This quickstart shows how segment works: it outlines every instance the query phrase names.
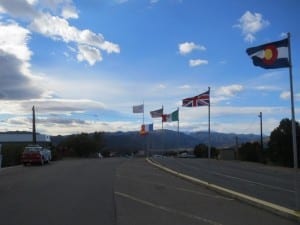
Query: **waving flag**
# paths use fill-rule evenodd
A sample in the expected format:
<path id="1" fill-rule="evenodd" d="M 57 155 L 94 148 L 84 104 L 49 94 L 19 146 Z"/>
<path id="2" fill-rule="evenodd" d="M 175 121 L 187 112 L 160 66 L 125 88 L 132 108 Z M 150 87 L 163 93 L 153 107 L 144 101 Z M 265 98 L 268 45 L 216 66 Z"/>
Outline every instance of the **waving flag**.
<path id="1" fill-rule="evenodd" d="M 145 124 L 141 125 L 141 129 L 140 133 L 141 135 L 145 135 L 149 133 L 151 131 L 153 131 L 153 123 L 151 124 Z"/>
<path id="2" fill-rule="evenodd" d="M 208 106 L 210 102 L 210 94 L 209 90 L 199 95 L 193 97 L 187 98 L 182 100 L 182 106 L 185 107 L 193 107 L 204 106 Z"/>
<path id="3" fill-rule="evenodd" d="M 249 48 L 246 51 L 248 55 L 252 58 L 254 66 L 258 66 L 267 69 L 290 67 L 289 56 L 289 39 L 287 38 L 280 41 L 269 43 L 255 47 Z"/>
<path id="4" fill-rule="evenodd" d="M 133 113 L 144 113 L 144 104 L 139 105 L 133 106 Z"/>
<path id="5" fill-rule="evenodd" d="M 178 121 L 179 119 L 179 111 L 177 108 L 177 110 L 173 112 L 170 114 L 163 114 L 162 117 L 162 122 L 169 122 Z"/>
<path id="6" fill-rule="evenodd" d="M 162 117 L 163 113 L 163 106 L 161 109 L 155 110 L 150 112 L 151 117 L 153 118 L 157 118 Z"/>

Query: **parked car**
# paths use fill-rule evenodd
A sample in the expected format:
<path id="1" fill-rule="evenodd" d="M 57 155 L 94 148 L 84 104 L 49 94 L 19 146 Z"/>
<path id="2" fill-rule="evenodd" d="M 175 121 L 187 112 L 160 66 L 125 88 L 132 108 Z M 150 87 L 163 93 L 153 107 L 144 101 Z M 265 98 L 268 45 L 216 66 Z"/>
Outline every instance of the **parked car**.
<path id="1" fill-rule="evenodd" d="M 22 163 L 25 165 L 29 164 L 28 163 L 32 164 L 33 163 L 38 163 L 42 165 L 45 163 L 49 163 L 51 161 L 52 157 L 51 150 L 50 150 L 39 145 L 29 145 L 27 146 L 26 146 L 22 154 L 21 159 Z"/>

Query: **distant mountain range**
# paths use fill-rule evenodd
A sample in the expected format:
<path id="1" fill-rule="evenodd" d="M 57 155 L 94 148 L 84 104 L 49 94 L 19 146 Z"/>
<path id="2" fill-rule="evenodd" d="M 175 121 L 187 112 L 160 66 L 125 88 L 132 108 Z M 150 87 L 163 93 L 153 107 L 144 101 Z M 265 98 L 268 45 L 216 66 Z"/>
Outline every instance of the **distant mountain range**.
<path id="1" fill-rule="evenodd" d="M 160 151 L 162 150 L 181 149 L 190 149 L 194 148 L 198 144 L 208 144 L 208 132 L 203 132 L 205 131 L 186 133 L 173 131 L 169 130 L 157 130 L 145 136 L 141 136 L 138 132 L 104 132 L 104 139 L 105 149 L 115 151 L 130 151 L 148 149 Z M 231 147 L 236 145 L 236 140 L 240 144 L 248 142 L 260 141 L 260 135 L 250 134 L 237 134 L 231 133 L 229 134 L 225 133 L 211 132 L 211 146 L 219 148 L 226 148 Z M 67 136 L 54 136 L 51 137 L 53 144 L 57 144 L 63 140 Z"/>
<path id="2" fill-rule="evenodd" d="M 152 132 L 145 136 L 141 136 L 139 132 L 103 132 L 104 144 L 104 148 L 108 150 L 117 151 L 130 151 L 148 149 L 155 151 L 178 149 L 190 149 L 194 148 L 198 144 L 204 144 L 208 145 L 208 132 L 203 131 L 186 133 L 169 130 L 156 130 Z M 260 135 L 250 134 L 241 134 L 227 133 L 211 132 L 211 146 L 218 148 L 227 148 L 232 147 L 236 145 L 236 140 L 239 145 L 243 143 L 249 142 L 260 141 Z M 57 145 L 69 136 L 63 136 L 59 135 L 57 136 L 52 136 L 51 140 L 54 145 Z M 18 131 L 14 131 L 10 132 L 0 132 L 3 134 L 27 134 L 32 132 Z M 264 143 L 266 143 L 269 137 L 264 137 Z"/>

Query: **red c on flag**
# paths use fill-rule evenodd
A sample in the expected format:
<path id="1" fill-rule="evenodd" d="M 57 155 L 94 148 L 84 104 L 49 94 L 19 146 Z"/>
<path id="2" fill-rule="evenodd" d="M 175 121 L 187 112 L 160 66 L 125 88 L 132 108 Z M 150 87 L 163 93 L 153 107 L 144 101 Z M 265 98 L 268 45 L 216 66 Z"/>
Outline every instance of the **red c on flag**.
<path id="1" fill-rule="evenodd" d="M 274 63 L 277 59 L 278 55 L 278 51 L 276 46 L 272 45 L 269 45 L 264 48 L 264 56 L 263 61 L 264 63 L 269 65 Z"/>

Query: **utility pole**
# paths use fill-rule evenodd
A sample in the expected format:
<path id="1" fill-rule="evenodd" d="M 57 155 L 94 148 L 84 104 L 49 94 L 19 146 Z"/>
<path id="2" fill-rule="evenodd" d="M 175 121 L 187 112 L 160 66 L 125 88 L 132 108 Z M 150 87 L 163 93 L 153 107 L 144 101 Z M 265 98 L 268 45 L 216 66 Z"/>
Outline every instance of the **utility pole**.
<path id="1" fill-rule="evenodd" d="M 261 113 L 257 116 L 260 117 L 260 140 L 261 150 L 263 153 L 263 139 L 262 124 L 262 112 L 259 112 Z"/>
<path id="2" fill-rule="evenodd" d="M 33 105 L 32 110 L 32 138 L 33 144 L 36 144 L 36 134 L 35 119 L 35 108 Z"/>

